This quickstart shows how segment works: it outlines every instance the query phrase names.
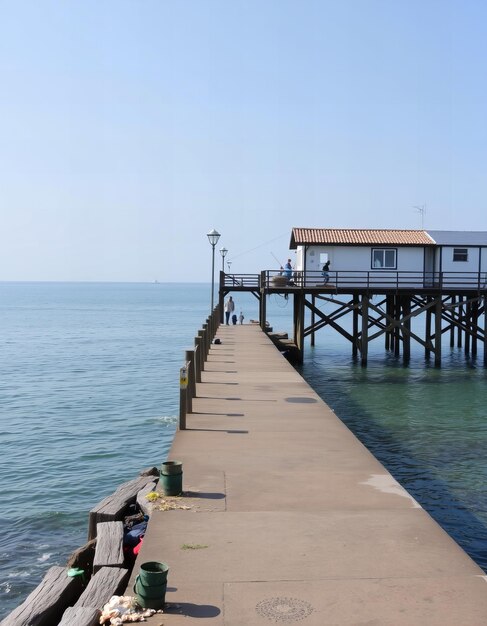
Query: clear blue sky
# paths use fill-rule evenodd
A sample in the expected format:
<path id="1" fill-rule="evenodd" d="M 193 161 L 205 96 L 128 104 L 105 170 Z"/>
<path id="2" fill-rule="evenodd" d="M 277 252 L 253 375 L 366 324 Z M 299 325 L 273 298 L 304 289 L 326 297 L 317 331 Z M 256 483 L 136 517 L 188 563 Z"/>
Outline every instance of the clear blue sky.
<path id="1" fill-rule="evenodd" d="M 425 226 L 436 229 L 487 230 L 487 133 L 486 114 L 487 4 L 480 0 L 295 0 L 199 0 L 0 1 L 0 280 L 210 281 L 211 250 L 205 234 L 214 227 L 223 234 L 217 247 L 228 247 L 233 272 L 252 272 L 276 267 L 272 254 L 286 260 L 292 226 L 400 228 L 419 228 L 422 221 L 413 206 L 426 204 Z"/>

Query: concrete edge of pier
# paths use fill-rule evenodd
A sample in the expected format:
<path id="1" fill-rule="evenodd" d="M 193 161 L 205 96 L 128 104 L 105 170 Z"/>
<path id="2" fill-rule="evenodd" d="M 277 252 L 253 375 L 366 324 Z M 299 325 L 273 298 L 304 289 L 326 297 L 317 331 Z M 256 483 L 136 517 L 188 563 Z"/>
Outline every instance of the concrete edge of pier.
<path id="1" fill-rule="evenodd" d="M 239 626 L 298 623 L 307 626 L 343 625 L 444 626 L 479 626 L 487 622 L 487 579 L 484 573 L 358 440 L 285 359 L 257 325 L 221 326 L 217 332 L 222 344 L 212 345 L 185 430 L 177 432 L 169 456 L 184 463 L 184 495 L 175 511 L 154 511 L 126 592 L 130 593 L 141 562 L 157 560 L 169 563 L 166 615 L 149 618 L 149 624 L 179 625 L 193 622 Z"/>

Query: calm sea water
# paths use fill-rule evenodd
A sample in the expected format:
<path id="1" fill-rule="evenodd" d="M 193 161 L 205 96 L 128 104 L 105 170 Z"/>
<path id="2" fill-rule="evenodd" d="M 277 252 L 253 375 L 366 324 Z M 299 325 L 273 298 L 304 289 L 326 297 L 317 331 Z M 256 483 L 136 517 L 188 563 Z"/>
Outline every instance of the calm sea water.
<path id="1" fill-rule="evenodd" d="M 15 608 L 35 586 L 52 564 L 64 564 L 71 552 L 86 541 L 88 510 L 122 482 L 135 476 L 143 468 L 160 464 L 166 457 L 175 431 L 178 406 L 178 372 L 185 353 L 209 311 L 209 285 L 121 284 L 0 283 L 0 439 L 1 443 L 0 476 L 3 530 L 0 539 L 0 618 Z M 308 348 L 302 373 L 331 407 L 416 498 L 485 570 L 487 566 L 487 414 L 486 372 L 480 363 L 466 359 L 460 350 L 445 348 L 444 367 L 439 371 L 425 363 L 421 351 L 414 352 L 409 367 L 383 352 L 383 341 L 373 343 L 366 370 L 350 358 L 350 346 L 332 330 L 318 333 L 316 348 Z M 293 302 L 273 295 L 268 304 L 268 319 L 277 330 L 290 330 Z M 235 295 L 238 312 L 241 307 L 247 320 L 257 317 L 257 303 L 251 295 Z"/>

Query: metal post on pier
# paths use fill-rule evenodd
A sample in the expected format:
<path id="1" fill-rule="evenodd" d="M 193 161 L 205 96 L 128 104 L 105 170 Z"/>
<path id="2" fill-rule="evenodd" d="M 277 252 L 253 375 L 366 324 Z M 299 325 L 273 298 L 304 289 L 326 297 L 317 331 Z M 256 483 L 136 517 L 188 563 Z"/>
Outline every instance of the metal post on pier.
<path id="1" fill-rule="evenodd" d="M 220 271 L 219 289 L 218 300 L 218 304 L 219 314 L 218 318 L 220 324 L 224 324 L 224 294 L 225 276 L 224 272 Z"/>

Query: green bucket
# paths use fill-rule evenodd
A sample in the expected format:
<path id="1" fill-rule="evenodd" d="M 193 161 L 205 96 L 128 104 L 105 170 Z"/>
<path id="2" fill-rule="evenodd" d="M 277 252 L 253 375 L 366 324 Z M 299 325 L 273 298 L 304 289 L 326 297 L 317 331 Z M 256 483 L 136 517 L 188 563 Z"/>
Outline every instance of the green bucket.
<path id="1" fill-rule="evenodd" d="M 137 578 L 144 587 L 159 586 L 167 582 L 167 577 L 169 568 L 166 563 L 158 562 L 152 561 L 154 562 L 146 562 L 141 564 L 139 573 Z"/>
<path id="2" fill-rule="evenodd" d="M 139 573 L 136 577 L 133 589 L 136 595 L 137 601 L 141 607 L 158 610 L 164 608 L 165 604 L 165 597 L 167 586 L 167 577 L 169 568 L 167 564 L 153 561 L 141 564 Z"/>
<path id="3" fill-rule="evenodd" d="M 133 588 L 138 604 L 143 608 L 154 609 L 156 610 L 165 608 L 165 596 L 167 588 L 167 582 L 161 585 L 155 586 L 146 586 L 142 585 L 138 575 Z"/>
<path id="4" fill-rule="evenodd" d="M 182 462 L 178 461 L 168 461 L 163 463 L 160 468 L 160 484 L 164 495 L 169 496 L 179 496 L 182 492 L 182 481 L 183 477 Z"/>

